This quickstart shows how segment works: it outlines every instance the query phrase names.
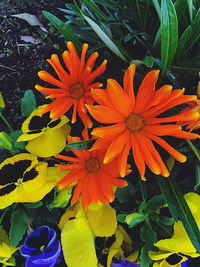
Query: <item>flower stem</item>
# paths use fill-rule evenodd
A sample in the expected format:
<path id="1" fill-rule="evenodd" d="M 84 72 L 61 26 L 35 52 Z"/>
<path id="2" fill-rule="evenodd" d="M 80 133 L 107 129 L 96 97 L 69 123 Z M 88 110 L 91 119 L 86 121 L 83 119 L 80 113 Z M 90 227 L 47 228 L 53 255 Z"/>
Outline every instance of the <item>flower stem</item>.
<path id="1" fill-rule="evenodd" d="M 11 126 L 2 114 L 0 111 L 0 116 L 1 118 L 5 123 L 6 124 L 10 131 L 11 132 L 13 133 L 13 130 Z"/>
<path id="2" fill-rule="evenodd" d="M 189 144 L 190 148 L 191 148 L 198 159 L 200 162 L 200 155 L 195 147 L 190 140 L 187 139 L 186 142 Z"/>

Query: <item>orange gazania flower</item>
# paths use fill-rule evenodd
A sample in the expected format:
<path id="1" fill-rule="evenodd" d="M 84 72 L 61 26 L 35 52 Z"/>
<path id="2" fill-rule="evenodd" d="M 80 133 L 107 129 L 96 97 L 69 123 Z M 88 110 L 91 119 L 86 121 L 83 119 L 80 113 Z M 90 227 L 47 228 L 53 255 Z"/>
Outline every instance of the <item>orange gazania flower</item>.
<path id="1" fill-rule="evenodd" d="M 160 174 L 166 177 L 170 174 L 162 160 L 152 141 L 158 144 L 171 154 L 174 158 L 181 162 L 186 161 L 186 157 L 177 151 L 158 136 L 172 136 L 180 138 L 194 139 L 200 136 L 195 134 L 182 131 L 181 126 L 173 124 L 166 124 L 166 123 L 179 121 L 194 120 L 199 117 L 199 113 L 190 110 L 183 113 L 169 117 L 156 117 L 174 106 L 196 99 L 196 96 L 189 96 L 184 95 L 184 89 L 181 90 L 177 89 L 172 91 L 172 86 L 165 85 L 155 92 L 155 85 L 158 78 L 159 71 L 155 70 L 148 73 L 145 77 L 139 88 L 136 98 L 135 97 L 133 87 L 133 81 L 135 69 L 135 65 L 131 65 L 127 70 L 124 77 L 124 91 L 121 87 L 115 80 L 111 79 L 107 80 L 107 90 L 100 89 L 92 90 L 92 94 L 94 98 L 99 105 L 93 106 L 89 105 L 87 106 L 90 113 L 98 122 L 106 124 L 113 124 L 110 126 L 95 128 L 91 133 L 99 138 L 93 146 L 94 150 L 108 147 L 104 159 L 104 163 L 108 163 L 117 157 L 120 174 L 124 178 L 128 154 L 131 148 L 136 165 L 140 172 L 141 178 L 145 180 L 145 162 L 154 174 Z M 160 124 L 165 122 L 165 125 Z"/>
<path id="2" fill-rule="evenodd" d="M 93 83 L 96 77 L 104 72 L 106 68 L 106 59 L 96 70 L 92 71 L 95 61 L 98 56 L 97 52 L 93 53 L 89 58 L 87 62 L 85 62 L 85 58 L 86 52 L 88 48 L 88 44 L 83 44 L 82 50 L 81 59 L 80 59 L 72 42 L 67 42 L 68 51 L 64 51 L 63 55 L 63 60 L 68 70 L 68 72 L 63 68 L 61 64 L 57 55 L 53 54 L 50 59 L 47 60 L 55 70 L 60 80 L 55 79 L 52 75 L 47 72 L 43 70 L 38 73 L 39 77 L 43 80 L 57 87 L 58 88 L 48 88 L 38 85 L 35 86 L 36 90 L 49 95 L 45 98 L 51 98 L 56 99 L 41 111 L 44 113 L 51 111 L 50 118 L 56 119 L 60 117 L 68 111 L 72 105 L 74 105 L 72 119 L 72 123 L 76 122 L 76 113 L 78 112 L 79 116 L 83 122 L 86 128 L 92 127 L 92 123 L 87 113 L 87 109 L 85 108 L 85 104 L 91 104 L 94 102 L 93 98 L 91 94 L 91 88 L 99 88 L 102 84 L 98 82 Z"/>
<path id="3" fill-rule="evenodd" d="M 64 178 L 57 182 L 57 184 L 61 190 L 73 183 L 77 181 L 71 202 L 71 205 L 74 205 L 78 200 L 81 194 L 81 200 L 84 210 L 92 201 L 95 205 L 99 201 L 105 204 L 108 204 L 114 200 L 115 196 L 113 190 L 113 186 L 119 187 L 123 187 L 127 185 L 127 181 L 116 178 L 120 176 L 117 165 L 117 161 L 115 160 L 108 164 L 104 164 L 103 161 L 105 154 L 105 150 L 97 151 L 87 151 L 73 150 L 72 148 L 72 152 L 78 157 L 63 156 L 58 154 L 56 157 L 67 161 L 73 162 L 75 164 L 61 165 L 55 165 L 62 170 L 71 170 L 69 174 L 64 177 Z M 76 137 L 69 137 L 67 141 L 72 142 L 80 141 L 80 138 Z M 129 167 L 127 164 L 125 172 L 126 174 L 130 173 Z"/>
<path id="4" fill-rule="evenodd" d="M 197 93 L 197 99 L 196 99 L 193 101 L 186 103 L 190 106 L 188 107 L 187 107 L 181 112 L 184 112 L 188 110 L 192 110 L 200 113 L 200 82 L 198 82 Z M 195 119 L 197 120 L 192 121 L 188 121 L 177 123 L 178 124 L 182 126 L 187 125 L 186 129 L 189 129 L 190 131 L 199 129 L 200 127 L 200 118 Z"/>

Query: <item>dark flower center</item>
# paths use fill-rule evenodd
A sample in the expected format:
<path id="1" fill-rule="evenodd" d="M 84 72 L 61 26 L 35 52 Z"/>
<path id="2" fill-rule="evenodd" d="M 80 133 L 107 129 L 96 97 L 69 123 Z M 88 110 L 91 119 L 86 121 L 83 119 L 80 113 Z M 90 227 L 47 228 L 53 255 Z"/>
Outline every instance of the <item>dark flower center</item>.
<path id="1" fill-rule="evenodd" d="M 80 82 L 73 84 L 72 84 L 69 89 L 72 99 L 78 100 L 84 96 L 85 92 L 85 90 L 82 84 L 83 83 L 78 83 Z"/>
<path id="2" fill-rule="evenodd" d="M 179 263 L 182 259 L 182 257 L 175 253 L 171 255 L 166 258 L 166 260 L 169 264 L 174 265 Z"/>
<path id="3" fill-rule="evenodd" d="M 139 131 L 143 128 L 144 124 L 144 120 L 143 117 L 138 114 L 131 113 L 125 120 L 126 126 L 129 131 L 134 132 Z"/>
<path id="4" fill-rule="evenodd" d="M 100 162 L 98 158 L 92 158 L 88 159 L 85 163 L 85 167 L 88 171 L 89 173 L 93 173 L 97 172 L 100 168 L 101 166 Z"/>

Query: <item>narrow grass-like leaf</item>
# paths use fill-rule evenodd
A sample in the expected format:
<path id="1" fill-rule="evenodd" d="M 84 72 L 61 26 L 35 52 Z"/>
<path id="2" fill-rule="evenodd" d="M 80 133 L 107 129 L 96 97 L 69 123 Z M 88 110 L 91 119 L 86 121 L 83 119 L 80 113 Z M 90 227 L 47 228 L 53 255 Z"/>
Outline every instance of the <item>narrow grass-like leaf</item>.
<path id="1" fill-rule="evenodd" d="M 66 146 L 69 148 L 76 150 L 87 150 L 91 149 L 91 148 L 95 142 L 97 140 L 95 139 L 88 139 L 90 140 L 86 140 L 77 142 L 68 143 Z"/>
<path id="2" fill-rule="evenodd" d="M 158 16 L 161 21 L 161 10 L 160 5 L 158 1 L 159 0 L 152 0 L 153 3 L 156 10 Z"/>
<path id="3" fill-rule="evenodd" d="M 190 19 L 191 23 L 193 20 L 193 0 L 187 0 L 188 8 Z"/>
<path id="4" fill-rule="evenodd" d="M 176 203 L 174 203 L 176 207 L 180 218 L 187 233 L 190 240 L 196 249 L 199 254 L 200 252 L 200 232 L 196 222 L 193 216 L 185 199 L 182 193 L 177 185 L 174 180 L 169 177 L 169 183 L 172 191 L 177 200 Z"/>
<path id="5" fill-rule="evenodd" d="M 95 3 L 101 4 L 101 5 L 109 8 L 116 11 L 116 8 L 121 8 L 121 7 L 118 3 L 117 1 L 109 0 L 95 0 Z"/>
<path id="6" fill-rule="evenodd" d="M 115 44 L 118 42 L 111 40 L 108 36 L 94 21 L 87 16 L 82 13 L 83 16 L 88 23 L 96 33 L 99 37 L 111 51 L 115 54 L 120 58 L 126 62 L 128 62 L 127 58 L 129 58 L 128 53 L 123 48 L 124 52 L 124 53 L 121 52 L 122 48 L 119 44 Z M 123 54 L 126 54 L 127 56 L 126 58 Z"/>
<path id="7" fill-rule="evenodd" d="M 176 199 L 171 191 L 167 178 L 164 178 L 160 176 L 159 177 L 155 176 L 158 184 L 168 206 L 170 212 L 176 223 L 177 221 L 178 223 L 178 211 L 176 209 L 175 205 Z"/>
<path id="8" fill-rule="evenodd" d="M 109 19 L 96 5 L 90 0 L 82 0 L 80 1 L 84 4 L 90 9 L 97 15 L 101 17 L 103 19 L 108 22 L 109 20 Z"/>
<path id="9" fill-rule="evenodd" d="M 180 22 L 183 16 L 184 16 L 187 9 L 187 1 L 185 0 L 176 0 L 176 2 L 174 4 L 175 10 L 176 8 L 176 12 L 178 19 L 179 23 Z"/>
<path id="10" fill-rule="evenodd" d="M 176 51 L 178 40 L 178 22 L 175 8 L 174 7 L 173 2 L 170 0 L 161 0 L 161 58 L 162 74 L 164 74 L 172 62 Z"/>
<path id="11" fill-rule="evenodd" d="M 200 61 L 191 62 L 187 62 L 186 61 L 182 62 L 177 62 L 176 65 L 172 65 L 170 66 L 171 70 L 177 71 L 181 73 L 190 73 L 190 75 L 194 75 L 194 76 L 198 75 L 198 73 L 200 69 Z"/>
<path id="12" fill-rule="evenodd" d="M 198 162 L 195 169 L 196 183 L 195 187 L 194 185 L 194 190 L 197 191 L 199 189 L 200 185 L 200 165 Z"/>
<path id="13" fill-rule="evenodd" d="M 177 51 L 176 54 L 176 58 L 179 59 L 183 56 L 185 56 L 197 41 L 199 40 L 200 36 L 200 10 L 199 10 L 196 15 L 191 25 L 189 25 L 183 33 L 178 43 Z"/>
<path id="14" fill-rule="evenodd" d="M 46 11 L 43 11 L 43 13 L 48 20 L 55 26 L 67 41 L 72 41 L 79 53 L 80 53 L 82 49 L 82 45 L 78 38 L 68 26 L 62 21 L 52 14 Z"/>

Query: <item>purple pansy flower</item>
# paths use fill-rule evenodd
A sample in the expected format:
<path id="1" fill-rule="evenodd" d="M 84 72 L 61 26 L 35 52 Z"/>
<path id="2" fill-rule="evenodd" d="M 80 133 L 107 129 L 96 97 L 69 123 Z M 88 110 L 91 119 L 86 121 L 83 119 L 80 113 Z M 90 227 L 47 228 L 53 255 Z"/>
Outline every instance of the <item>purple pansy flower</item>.
<path id="1" fill-rule="evenodd" d="M 121 263 L 113 263 L 112 261 L 111 266 L 112 267 L 138 267 L 141 266 L 137 264 L 129 261 L 127 261 L 122 258 L 121 259 Z"/>
<path id="2" fill-rule="evenodd" d="M 26 263 L 26 267 L 40 267 L 38 266 L 47 267 L 52 267 L 57 263 L 61 261 L 59 257 L 61 253 L 61 246 L 60 242 L 56 237 L 56 232 L 52 229 L 51 229 L 47 226 L 42 226 L 27 236 L 23 245 L 21 246 L 20 251 L 21 255 L 27 259 Z"/>

